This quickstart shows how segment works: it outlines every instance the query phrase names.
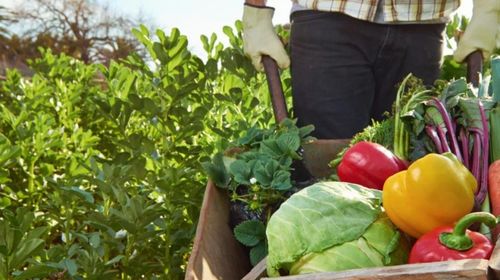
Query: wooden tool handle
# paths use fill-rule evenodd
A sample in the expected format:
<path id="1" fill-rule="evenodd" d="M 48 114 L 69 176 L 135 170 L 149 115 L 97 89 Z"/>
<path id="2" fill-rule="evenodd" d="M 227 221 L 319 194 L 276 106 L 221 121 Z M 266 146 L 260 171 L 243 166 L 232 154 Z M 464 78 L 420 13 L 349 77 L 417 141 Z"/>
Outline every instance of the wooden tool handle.
<path id="1" fill-rule="evenodd" d="M 262 59 L 270 93 L 273 110 L 276 122 L 281 123 L 284 119 L 288 117 L 287 107 L 279 73 L 279 70 L 276 61 L 268 55 L 263 55 Z"/>
<path id="2" fill-rule="evenodd" d="M 474 87 L 478 87 L 479 85 L 479 81 L 480 73 L 482 73 L 483 67 L 483 59 L 481 51 L 475 51 L 467 56 L 466 60 L 467 66 L 467 82 L 471 83 Z"/>

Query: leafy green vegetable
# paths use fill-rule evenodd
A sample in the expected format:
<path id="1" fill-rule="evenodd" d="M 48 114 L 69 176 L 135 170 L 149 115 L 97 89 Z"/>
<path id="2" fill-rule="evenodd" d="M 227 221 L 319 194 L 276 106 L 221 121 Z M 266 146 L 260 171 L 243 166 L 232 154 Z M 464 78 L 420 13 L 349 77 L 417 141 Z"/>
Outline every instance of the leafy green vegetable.
<path id="1" fill-rule="evenodd" d="M 463 78 L 452 81 L 442 81 L 440 86 L 433 89 L 433 95 L 415 105 L 424 109 L 424 119 L 412 115 L 409 122 L 411 129 L 414 133 L 412 139 L 423 139 L 427 136 L 432 142 L 433 146 L 428 146 L 428 152 L 436 152 L 440 153 L 451 152 L 472 172 L 479 184 L 479 191 L 475 194 L 476 209 L 480 209 L 487 192 L 487 172 L 489 149 L 489 128 L 487 117 L 490 110 L 496 103 L 488 96 L 479 97 L 477 91 L 473 88 Z M 425 130 L 420 129 L 425 126 Z"/>
<path id="2" fill-rule="evenodd" d="M 271 217 L 268 223 L 266 233 L 268 240 L 268 249 L 267 268 L 269 276 L 279 276 L 283 270 L 291 274 L 297 274 L 379 266 L 405 263 L 409 248 L 399 232 L 387 217 L 381 205 L 381 191 L 366 188 L 359 185 L 340 182 L 320 182 L 305 188 L 294 194 L 286 201 L 280 207 Z"/>
<path id="3" fill-rule="evenodd" d="M 410 159 L 410 134 L 412 133 L 409 122 L 412 120 L 423 120 L 422 111 L 419 107 L 420 103 L 428 99 L 431 95 L 431 91 L 427 89 L 423 86 L 422 81 L 418 79 L 411 74 L 409 74 L 401 83 L 398 89 L 396 100 L 393 106 L 394 128 L 394 137 L 393 150 L 395 155 L 402 159 L 406 160 Z"/>

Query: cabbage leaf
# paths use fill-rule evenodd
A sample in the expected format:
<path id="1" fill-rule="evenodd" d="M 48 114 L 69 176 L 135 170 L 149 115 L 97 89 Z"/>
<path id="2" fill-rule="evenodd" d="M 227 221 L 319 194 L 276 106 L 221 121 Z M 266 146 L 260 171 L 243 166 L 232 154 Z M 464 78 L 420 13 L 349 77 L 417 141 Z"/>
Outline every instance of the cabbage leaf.
<path id="1" fill-rule="evenodd" d="M 281 271 L 285 270 L 290 274 L 299 274 L 324 271 L 332 271 L 364 267 L 373 267 L 406 262 L 407 248 L 400 245 L 401 236 L 393 224 L 387 217 L 381 205 L 381 191 L 367 188 L 355 184 L 340 182 L 319 182 L 296 193 L 283 203 L 280 207 L 271 217 L 267 226 L 266 233 L 268 240 L 268 250 L 267 267 L 269 276 L 279 276 Z"/>

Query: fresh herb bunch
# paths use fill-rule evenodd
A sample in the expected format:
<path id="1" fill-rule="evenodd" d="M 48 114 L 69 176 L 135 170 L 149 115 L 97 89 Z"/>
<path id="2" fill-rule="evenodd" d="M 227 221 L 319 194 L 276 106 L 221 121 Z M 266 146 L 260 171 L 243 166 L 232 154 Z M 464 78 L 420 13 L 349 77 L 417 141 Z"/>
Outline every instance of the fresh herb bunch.
<path id="1" fill-rule="evenodd" d="M 386 119 L 379 121 L 372 120 L 372 123 L 361 131 L 353 136 L 349 143 L 349 145 L 340 151 L 337 155 L 329 164 L 330 167 L 335 170 L 340 163 L 344 155 L 350 147 L 359 142 L 366 141 L 372 142 L 380 144 L 389 149 L 392 150 L 394 130 L 394 118 L 387 113 Z M 331 178 L 335 180 L 337 179 L 335 172 L 331 177 Z"/>
<path id="2" fill-rule="evenodd" d="M 233 143 L 231 147 L 225 151 L 215 154 L 211 161 L 202 163 L 204 170 L 217 187 L 227 190 L 231 201 L 230 219 L 231 225 L 234 229 L 236 239 L 248 247 L 253 247 L 250 253 L 252 263 L 255 264 L 264 256 L 267 251 L 265 244 L 265 230 L 256 230 L 256 228 L 264 229 L 268 219 L 277 207 L 296 190 L 292 177 L 293 167 L 293 162 L 302 158 L 299 152 L 302 144 L 314 139 L 308 135 L 315 129 L 312 125 L 299 128 L 296 124 L 296 120 L 287 119 L 272 128 L 266 129 L 253 127 Z"/>

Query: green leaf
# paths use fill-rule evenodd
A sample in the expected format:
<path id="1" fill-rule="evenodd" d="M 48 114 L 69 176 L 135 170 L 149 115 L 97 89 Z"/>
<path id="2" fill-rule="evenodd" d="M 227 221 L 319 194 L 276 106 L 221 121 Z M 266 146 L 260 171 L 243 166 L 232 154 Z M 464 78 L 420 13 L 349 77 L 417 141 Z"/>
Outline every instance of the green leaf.
<path id="1" fill-rule="evenodd" d="M 424 122 L 437 126 L 441 127 L 442 130 L 446 133 L 447 130 L 446 127 L 443 117 L 437 108 L 433 106 L 431 106 L 426 108 L 425 114 L 424 116 L 426 121 Z"/>
<path id="2" fill-rule="evenodd" d="M 381 214 L 381 191 L 365 188 L 359 185 L 341 182 L 320 182 L 301 190 L 288 198 L 272 216 L 268 222 L 266 230 L 269 254 L 267 259 L 269 270 L 273 274 L 285 264 L 293 263 L 308 253 L 316 252 L 321 253 L 327 248 L 331 248 L 360 238 L 367 229 Z"/>
<path id="3" fill-rule="evenodd" d="M 141 26 L 141 30 L 140 30 L 133 28 L 132 31 L 133 35 L 143 44 L 146 46 L 150 46 L 152 45 L 152 41 L 148 38 L 149 34 L 149 32 L 147 32 L 147 29 L 143 29 Z"/>
<path id="4" fill-rule="evenodd" d="M 135 94 L 129 94 L 128 97 L 128 99 L 132 105 L 134 109 L 139 110 L 143 108 L 144 104 L 143 100 L 139 95 Z"/>
<path id="5" fill-rule="evenodd" d="M 212 162 L 202 162 L 202 166 L 204 170 L 207 174 L 210 179 L 219 187 L 223 188 L 227 188 L 230 181 L 230 177 L 226 169 L 223 158 L 224 157 L 222 153 L 217 153 L 213 158 Z"/>
<path id="6" fill-rule="evenodd" d="M 210 51 L 210 47 L 208 41 L 208 37 L 206 35 L 202 34 L 201 36 L 200 34 L 200 40 L 202 43 L 203 48 L 208 54 Z"/>
<path id="7" fill-rule="evenodd" d="M 308 125 L 299 128 L 299 135 L 301 139 L 305 138 L 311 134 L 315 129 L 314 125 Z"/>
<path id="8" fill-rule="evenodd" d="M 278 170 L 273 174 L 273 178 L 271 183 L 271 187 L 275 189 L 283 191 L 292 188 L 291 177 L 291 176 L 290 172 L 282 170 Z"/>
<path id="9" fill-rule="evenodd" d="M 40 264 L 39 264 L 28 267 L 26 270 L 24 270 L 19 274 L 14 277 L 15 280 L 24 280 L 40 278 L 44 278 L 57 271 L 57 269 L 52 267 Z"/>
<path id="10" fill-rule="evenodd" d="M 279 167 L 279 163 L 277 161 L 270 159 L 272 160 L 266 161 L 257 161 L 254 167 L 254 171 L 253 172 L 255 177 L 260 184 L 265 188 L 269 188 L 273 179 L 273 175 Z"/>
<path id="11" fill-rule="evenodd" d="M 42 226 L 33 229 L 28 232 L 25 238 L 27 240 L 39 238 L 43 238 L 43 237 L 49 230 L 49 226 Z"/>
<path id="12" fill-rule="evenodd" d="M 91 233 L 90 236 L 89 240 L 89 244 L 94 248 L 99 248 L 101 244 L 100 234 L 98 233 Z"/>
<path id="13" fill-rule="evenodd" d="M 262 241 L 260 241 L 257 245 L 250 250 L 250 259 L 252 266 L 254 266 L 258 264 L 261 260 L 265 258 L 268 252 L 267 251 L 267 247 L 266 242 Z"/>
<path id="14" fill-rule="evenodd" d="M 230 172 L 233 176 L 236 181 L 237 182 L 243 184 L 249 185 L 250 184 L 251 174 L 251 169 L 250 167 L 245 161 L 241 160 L 235 160 L 230 166 Z"/>
<path id="15" fill-rule="evenodd" d="M 81 248 L 82 247 L 77 244 L 72 244 L 68 250 L 67 251 L 66 257 L 71 258 L 75 256 L 81 249 Z M 81 234 L 74 233 L 76 236 L 79 235 L 78 237 L 80 238 L 85 235 Z M 89 240 L 85 237 L 86 238 L 82 240 L 87 240 L 87 241 Z"/>
<path id="16" fill-rule="evenodd" d="M 136 233 L 137 231 L 137 226 L 134 220 L 130 219 L 133 217 L 130 217 L 126 214 L 116 209 L 112 208 L 111 207 L 110 212 L 116 219 L 116 222 L 123 228 L 127 230 L 128 232 L 132 233 Z"/>
<path id="17" fill-rule="evenodd" d="M 241 223 L 234 228 L 234 234 L 236 239 L 243 244 L 250 247 L 252 246 L 256 246 L 260 241 L 265 239 L 265 225 L 261 221 L 255 220 L 248 220 Z"/>
<path id="18" fill-rule="evenodd" d="M 76 186 L 71 186 L 73 187 L 62 187 L 60 188 L 69 192 L 77 195 L 82 198 L 87 202 L 91 204 L 93 204 L 95 201 L 93 196 L 92 193 L 86 191 Z"/>
<path id="19" fill-rule="evenodd" d="M 294 152 L 298 150 L 300 147 L 300 139 L 298 135 L 293 133 L 286 133 L 284 134 L 279 136 L 277 140 L 277 144 L 281 151 L 288 153 Z"/>
<path id="20" fill-rule="evenodd" d="M 263 131 L 254 126 L 248 129 L 243 137 L 239 138 L 237 142 L 239 146 L 240 145 L 249 145 L 255 142 L 256 142 L 260 141 L 263 135 Z"/>
<path id="21" fill-rule="evenodd" d="M 167 64 L 169 61 L 169 57 L 167 53 L 164 49 L 163 45 L 157 42 L 154 42 L 153 45 L 153 50 L 155 54 L 157 59 L 159 59 L 162 64 Z"/>
<path id="22" fill-rule="evenodd" d="M 145 25 L 141 24 L 140 27 L 140 31 L 141 29 L 142 34 L 144 34 L 144 36 L 148 36 L 149 38 L 150 33 L 148 28 Z"/>
<path id="23" fill-rule="evenodd" d="M 260 152 L 264 154 L 268 154 L 270 156 L 274 158 L 276 158 L 282 155 L 283 154 L 281 149 L 276 140 L 274 139 L 267 139 L 263 141 L 262 140 L 260 147 Z"/>
<path id="24" fill-rule="evenodd" d="M 176 45 L 168 50 L 168 55 L 173 58 L 175 58 L 183 53 L 186 48 L 188 44 L 187 37 L 185 36 L 180 36 L 178 41 L 177 41 Z"/>
<path id="25" fill-rule="evenodd" d="M 32 240 L 27 240 L 20 243 L 20 245 L 16 249 L 10 260 L 9 265 L 11 269 L 19 269 L 24 263 L 28 261 L 29 258 L 34 257 L 37 251 L 42 249 L 44 244 L 44 240 L 40 239 L 30 239 Z"/>
<path id="26" fill-rule="evenodd" d="M 124 257 L 124 255 L 120 255 L 116 256 L 104 264 L 107 266 L 109 266 L 117 263 L 121 261 Z"/>
<path id="27" fill-rule="evenodd" d="M 0 198 L 0 209 L 4 209 L 11 205 L 12 204 L 10 199 L 7 197 L 4 197 Z"/>
<path id="28" fill-rule="evenodd" d="M 473 128 L 477 128 L 483 130 L 483 125 L 481 120 L 481 116 L 479 103 L 480 101 L 484 109 L 488 103 L 484 102 L 477 98 L 461 98 L 458 105 L 462 111 L 461 115 L 466 123 L 466 126 L 468 129 Z"/>
<path id="29" fill-rule="evenodd" d="M 0 245 L 0 255 L 2 255 L 7 256 L 8 252 L 7 247 L 4 245 Z"/>
<path id="30" fill-rule="evenodd" d="M 21 155 L 21 148 L 18 146 L 13 146 L 1 145 L 0 156 L 0 167 L 5 166 L 7 162 L 8 162 Z"/>
<path id="31" fill-rule="evenodd" d="M 68 272 L 71 276 L 75 276 L 77 274 L 78 266 L 74 260 L 68 259 L 64 259 L 61 263 L 64 267 L 65 268 L 66 268 Z"/>
<path id="32" fill-rule="evenodd" d="M 223 29 L 223 33 L 229 38 L 230 42 L 236 42 L 236 39 L 234 34 L 232 28 L 228 26 L 224 26 Z"/>

